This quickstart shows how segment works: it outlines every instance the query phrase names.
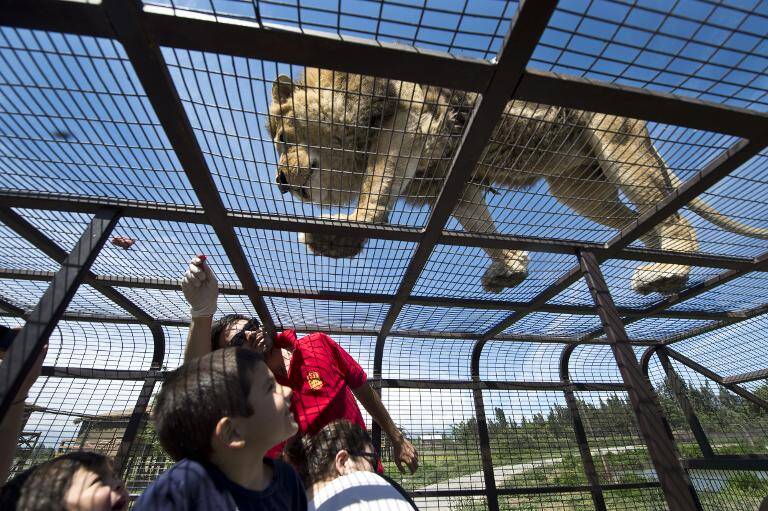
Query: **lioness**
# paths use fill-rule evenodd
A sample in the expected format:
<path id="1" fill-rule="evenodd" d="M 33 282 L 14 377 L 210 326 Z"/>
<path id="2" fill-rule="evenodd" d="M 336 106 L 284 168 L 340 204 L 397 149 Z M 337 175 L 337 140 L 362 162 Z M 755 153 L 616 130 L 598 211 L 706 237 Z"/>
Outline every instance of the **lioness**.
<path id="1" fill-rule="evenodd" d="M 338 219 L 387 224 L 389 210 L 400 196 L 416 206 L 434 203 L 476 99 L 476 94 L 451 92 L 427 86 L 308 67 L 296 84 L 283 74 L 273 83 L 269 130 L 279 156 L 276 179 L 282 193 L 290 192 L 298 199 L 326 206 L 349 206 L 357 199 L 357 206 L 351 214 Z M 552 194 L 565 206 L 596 222 L 615 229 L 623 228 L 639 214 L 620 201 L 620 190 L 638 211 L 659 203 L 679 182 L 653 147 L 644 121 L 511 100 L 461 196 L 457 198 L 453 215 L 467 232 L 497 233 L 483 195 L 490 186 L 528 187 L 545 178 Z M 527 275 L 528 255 L 525 251 L 487 248 L 491 262 L 481 280 L 485 291 L 496 293 L 520 283 Z M 686 284 L 690 266 L 655 263 L 638 267 L 632 278 L 632 288 L 640 294 L 677 292 Z M 675 212 L 641 239 L 647 247 L 688 252 L 699 250 L 695 230 L 683 216 Z M 361 251 L 366 239 L 335 235 L 304 234 L 299 236 L 314 253 L 331 257 L 353 257 Z M 698 198 L 688 206 L 716 225 L 747 236 L 768 238 L 768 230 L 750 227 L 722 216 Z"/>

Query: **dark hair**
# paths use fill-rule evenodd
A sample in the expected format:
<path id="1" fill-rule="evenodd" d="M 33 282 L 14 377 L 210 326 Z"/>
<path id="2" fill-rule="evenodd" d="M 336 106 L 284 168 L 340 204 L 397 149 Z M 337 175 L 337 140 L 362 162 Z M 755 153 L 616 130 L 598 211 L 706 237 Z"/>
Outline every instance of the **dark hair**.
<path id="1" fill-rule="evenodd" d="M 288 462 L 292 464 L 299 474 L 306 488 L 308 488 L 315 483 L 332 477 L 337 453 L 342 450 L 350 452 L 362 452 L 372 444 L 371 438 L 365 430 L 358 425 L 346 420 L 337 420 L 328 424 L 318 431 L 315 435 L 297 436 L 290 440 L 284 451 L 284 455 Z"/>
<path id="2" fill-rule="evenodd" d="M 112 471 L 112 464 L 110 459 L 101 454 L 83 451 L 76 451 L 55 458 L 27 469 L 8 481 L 0 490 L 0 509 L 8 511 L 17 509 L 27 511 L 45 510 L 64 511 L 64 497 L 71 484 L 74 475 L 78 469 L 83 468 L 97 472 Z"/>
<path id="3" fill-rule="evenodd" d="M 215 351 L 219 349 L 219 336 L 234 323 L 241 320 L 250 320 L 253 318 L 240 314 L 228 314 L 219 319 L 212 324 L 211 331 L 211 351 Z"/>
<path id="4" fill-rule="evenodd" d="M 153 410 L 155 426 L 160 444 L 175 462 L 185 457 L 203 461 L 208 460 L 211 450 L 211 437 L 219 420 L 223 417 L 249 417 L 254 411 L 248 402 L 251 385 L 259 363 L 264 361 L 262 355 L 252 350 L 237 348 L 225 348 L 191 360 L 168 375 L 156 399 Z"/>

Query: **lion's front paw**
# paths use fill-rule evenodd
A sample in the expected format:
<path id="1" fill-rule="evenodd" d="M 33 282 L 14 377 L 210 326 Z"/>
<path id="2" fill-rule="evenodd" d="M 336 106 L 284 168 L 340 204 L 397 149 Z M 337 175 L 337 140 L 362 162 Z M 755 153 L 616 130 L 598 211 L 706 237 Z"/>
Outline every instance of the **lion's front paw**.
<path id="1" fill-rule="evenodd" d="M 495 293 L 501 293 L 505 288 L 514 287 L 521 283 L 528 275 L 527 266 L 524 262 L 511 262 L 507 264 L 501 261 L 494 261 L 486 270 L 482 278 L 482 285 L 486 292 Z"/>
<path id="2" fill-rule="evenodd" d="M 363 238 L 349 237 L 332 234 L 323 234 L 299 233 L 299 241 L 307 245 L 310 251 L 315 254 L 335 258 L 351 258 L 359 254 L 362 250 L 366 240 Z"/>
<path id="3" fill-rule="evenodd" d="M 684 287 L 687 282 L 690 267 L 682 265 L 655 263 L 639 267 L 636 269 L 632 278 L 632 287 L 634 291 L 640 294 L 645 295 L 655 292 L 663 294 L 672 294 L 678 292 Z"/>

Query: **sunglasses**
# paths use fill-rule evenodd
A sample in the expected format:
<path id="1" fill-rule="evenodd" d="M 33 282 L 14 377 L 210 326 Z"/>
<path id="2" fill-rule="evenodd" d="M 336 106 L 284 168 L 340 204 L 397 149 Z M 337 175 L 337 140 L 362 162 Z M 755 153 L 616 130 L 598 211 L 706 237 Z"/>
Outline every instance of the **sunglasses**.
<path id="1" fill-rule="evenodd" d="M 381 458 L 379 454 L 375 452 L 353 451 L 348 451 L 348 455 L 355 457 L 362 457 L 368 460 L 371 465 L 375 470 L 379 463 L 380 458 Z"/>
<path id="2" fill-rule="evenodd" d="M 226 345 L 229 347 L 236 347 L 243 346 L 246 341 L 246 333 L 249 332 L 256 331 L 260 329 L 260 322 L 256 319 L 250 319 L 243 327 L 240 331 L 230 338 Z"/>

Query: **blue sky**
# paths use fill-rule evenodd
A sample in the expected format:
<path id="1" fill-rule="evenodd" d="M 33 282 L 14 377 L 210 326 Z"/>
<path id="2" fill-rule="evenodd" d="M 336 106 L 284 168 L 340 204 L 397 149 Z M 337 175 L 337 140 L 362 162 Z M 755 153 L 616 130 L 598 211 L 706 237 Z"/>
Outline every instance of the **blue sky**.
<path id="1" fill-rule="evenodd" d="M 199 204 L 120 45 L 111 41 L 1 28 L 0 39 L 0 145 L 0 188 L 138 199 L 168 204 Z M 563 1 L 535 52 L 530 67 L 682 94 L 734 106 L 766 111 L 768 48 L 764 31 L 768 16 L 766 2 L 726 2 L 725 6 L 693 1 L 640 3 Z M 258 213 L 320 217 L 331 212 L 280 195 L 273 183 L 275 153 L 265 127 L 271 82 L 280 72 L 297 78 L 302 69 L 283 64 L 163 48 L 163 53 L 223 200 L 229 208 Z M 261 1 L 260 16 L 265 23 L 405 44 L 476 58 L 491 58 L 499 47 L 517 5 L 513 2 L 479 1 L 320 2 L 302 1 L 302 8 Z M 356 259 L 336 260 L 309 255 L 293 233 L 237 229 L 258 282 L 267 287 L 394 294 L 416 245 L 373 239 Z M 93 267 L 97 273 L 133 277 L 177 278 L 191 254 L 206 253 L 223 283 L 238 282 L 211 228 L 123 218 L 115 232 L 139 240 L 128 253 L 108 245 Z M 414 289 L 414 294 L 528 301 L 576 264 L 574 256 L 532 253 L 529 279 L 498 296 L 485 293 L 478 284 L 488 259 L 479 248 L 437 246 Z M 486 198 L 502 233 L 605 242 L 616 232 L 577 216 L 554 200 L 543 183 L 526 190 L 506 190 Z M 768 157 L 763 153 L 717 185 L 705 198 L 724 211 L 754 225 L 766 226 L 768 207 L 762 198 L 768 191 Z M 376 329 L 384 319 L 387 306 L 325 303 L 277 299 L 268 301 L 277 321 L 284 326 L 347 326 Z M 681 179 L 689 178 L 736 139 L 668 125 L 649 124 L 655 146 Z M 466 378 L 469 342 L 430 341 L 411 349 L 396 340 L 386 349 L 403 365 L 389 369 L 399 377 Z M 508 314 L 502 311 L 439 310 L 408 306 L 395 328 L 436 328 L 443 331 L 483 331 Z M 140 341 L 132 346 L 128 330 L 122 335 L 123 351 L 117 358 L 90 334 L 71 330 L 61 350 L 71 360 L 85 356 L 73 340 L 83 335 L 96 349 L 83 363 L 121 367 L 145 363 L 146 348 Z M 551 373 L 537 367 L 549 363 L 550 346 L 525 344 L 504 353 L 488 371 L 500 379 Z M 763 303 L 763 275 L 750 276 L 679 307 L 749 307 Z M 754 257 L 768 250 L 767 242 L 729 235 L 686 212 L 697 227 L 703 252 Z M 538 313 L 514 326 L 513 333 L 573 334 L 598 326 L 593 318 Z M 88 220 L 87 216 L 36 211 L 22 213 L 61 245 L 71 248 Z M 55 266 L 7 230 L 0 230 L 0 265 L 11 268 L 55 270 Z M 642 297 L 627 289 L 636 262 L 610 261 L 603 268 L 619 306 L 646 306 L 661 297 Z M 183 319 L 187 311 L 179 293 L 121 290 L 162 317 Z M 251 2 L 189 0 L 151 4 L 256 19 Z M 429 211 L 400 202 L 389 219 L 394 224 L 423 227 Z M 435 412 L 446 396 L 434 394 L 430 412 L 413 418 L 408 430 L 445 426 L 452 417 Z M 25 305 L 33 305 L 45 288 L 36 284 L 2 282 L 2 294 L 10 293 Z M 554 300 L 557 304 L 591 304 L 585 285 L 579 281 Z M 372 362 L 370 338 L 339 337 L 365 365 Z M 84 288 L 73 305 L 75 310 L 115 312 Z M 671 333 L 694 324 L 651 322 L 630 329 L 640 337 L 651 332 Z M 50 406 L 81 405 L 70 398 L 82 392 L 63 390 L 49 396 Z M 239 297 L 222 298 L 222 311 L 250 309 Z M 89 398 L 88 410 L 118 409 L 108 399 Z M 177 361 L 184 332 L 174 331 L 168 344 Z M 694 283 L 718 273 L 716 269 L 694 268 L 691 279 Z M 530 409 L 512 398 L 506 400 L 510 415 Z M 449 393 L 456 409 L 471 409 L 463 397 Z M 135 387 L 108 390 L 134 400 Z M 716 339 L 724 344 L 734 342 L 734 333 L 726 332 Z M 57 130 L 71 134 L 64 140 L 53 135 Z M 762 329 L 762 318 L 750 325 Z M 399 398 L 387 397 L 395 407 Z"/>

